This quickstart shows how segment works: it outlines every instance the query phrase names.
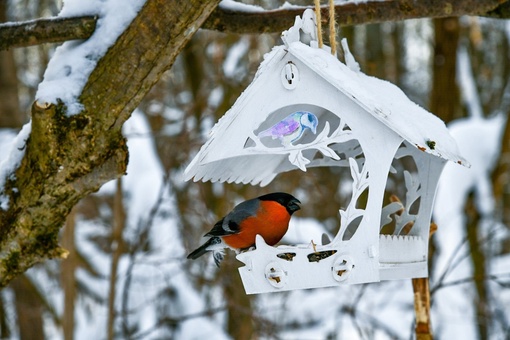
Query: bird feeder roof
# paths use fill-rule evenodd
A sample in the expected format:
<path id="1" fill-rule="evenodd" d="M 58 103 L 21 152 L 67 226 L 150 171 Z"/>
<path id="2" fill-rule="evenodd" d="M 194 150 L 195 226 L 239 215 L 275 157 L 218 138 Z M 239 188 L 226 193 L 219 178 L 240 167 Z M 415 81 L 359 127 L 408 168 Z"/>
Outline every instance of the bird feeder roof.
<path id="1" fill-rule="evenodd" d="M 468 162 L 460 156 L 456 143 L 449 133 L 443 121 L 414 103 L 396 86 L 386 81 L 362 73 L 343 40 L 347 63 L 343 63 L 325 49 L 310 46 L 296 39 L 291 39 L 283 33 L 285 45 L 278 46 L 265 55 L 253 81 L 241 95 L 232 107 L 218 122 L 213 128 L 207 141 L 185 171 L 185 179 L 237 182 L 266 185 L 279 173 L 291 169 L 285 155 L 279 154 L 271 155 L 271 148 L 265 154 L 254 154 L 243 150 L 251 129 L 272 113 L 264 103 L 288 101 L 288 105 L 292 104 L 292 95 L 282 86 L 273 86 L 268 80 L 270 75 L 280 75 L 282 69 L 290 58 L 303 65 L 314 73 L 324 87 L 332 87 L 343 94 L 368 113 L 367 119 L 375 119 L 389 129 L 413 146 L 427 154 L 460 164 L 469 166 Z M 252 110 L 253 103 L 260 103 L 257 113 Z M 270 93 L 266 89 L 262 98 L 260 90 L 271 86 Z M 299 104 L 299 98 L 295 98 L 294 104 Z M 330 101 L 336 99 L 324 98 Z"/>
<path id="2" fill-rule="evenodd" d="M 456 143 L 450 134 L 443 121 L 413 102 L 396 86 L 390 82 L 373 77 L 352 69 L 324 50 L 308 46 L 300 42 L 293 42 L 288 49 L 290 53 L 319 75 L 330 84 L 351 98 L 374 117 L 411 144 L 423 151 L 446 160 L 468 166 L 470 165 L 460 154 Z"/>

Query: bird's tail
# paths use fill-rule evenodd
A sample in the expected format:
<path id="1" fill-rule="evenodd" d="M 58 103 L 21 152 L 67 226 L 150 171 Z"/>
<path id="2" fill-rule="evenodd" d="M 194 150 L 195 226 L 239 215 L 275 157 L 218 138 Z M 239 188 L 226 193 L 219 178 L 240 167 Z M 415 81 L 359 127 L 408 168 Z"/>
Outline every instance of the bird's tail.
<path id="1" fill-rule="evenodd" d="M 276 139 L 275 138 L 272 133 L 271 128 L 264 130 L 258 133 L 257 136 L 259 138 L 268 137 L 272 137 L 272 139 Z"/>
<path id="2" fill-rule="evenodd" d="M 210 251 L 218 250 L 213 246 L 218 245 L 222 243 L 221 239 L 218 237 L 212 237 L 201 246 L 192 252 L 187 256 L 188 259 L 192 259 L 194 260 L 200 257 L 206 253 Z"/>

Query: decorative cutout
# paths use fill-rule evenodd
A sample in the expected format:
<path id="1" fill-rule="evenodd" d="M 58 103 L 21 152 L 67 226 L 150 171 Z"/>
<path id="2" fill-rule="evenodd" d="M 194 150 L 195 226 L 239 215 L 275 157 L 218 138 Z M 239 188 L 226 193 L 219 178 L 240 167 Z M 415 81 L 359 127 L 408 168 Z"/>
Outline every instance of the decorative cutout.
<path id="1" fill-rule="evenodd" d="M 268 281 L 273 287 L 277 288 L 281 288 L 286 284 L 286 280 L 287 276 L 285 272 L 278 264 L 274 263 L 270 263 L 266 266 L 265 271 L 265 276 Z"/>
<path id="2" fill-rule="evenodd" d="M 387 235 L 380 235 L 380 263 L 408 263 L 426 261 L 427 252 L 426 247 L 426 243 L 420 236 L 409 236 Z"/>
<path id="3" fill-rule="evenodd" d="M 283 253 L 280 253 L 276 255 L 279 258 L 288 261 L 293 261 L 293 260 L 296 255 L 296 253 L 294 252 L 287 252 Z"/>
<path id="4" fill-rule="evenodd" d="M 381 234 L 386 235 L 406 235 L 410 234 L 416 221 L 421 206 L 422 186 L 419 179 L 418 170 L 412 151 L 406 143 L 402 143 L 397 152 L 393 161 L 386 188 L 386 192 L 392 193 L 388 196 L 390 203 L 382 207 L 381 220 Z M 400 197 L 406 197 L 403 204 Z M 405 187 L 405 192 L 401 189 Z"/>
<path id="5" fill-rule="evenodd" d="M 319 121 L 315 114 L 307 111 L 298 111 L 291 114 L 269 128 L 257 133 L 253 132 L 247 139 L 244 147 L 254 153 L 288 154 L 289 162 L 303 171 L 306 171 L 307 166 L 313 161 L 324 162 L 324 159 L 319 158 L 313 152 L 308 159 L 303 153 L 308 150 L 316 150 L 324 155 L 328 159 L 340 161 L 340 157 L 334 149 L 336 144 L 348 142 L 354 139 L 352 131 L 345 123 L 340 120 L 338 127 L 330 135 L 330 125 L 329 120 L 325 122 L 322 131 L 316 136 L 314 140 L 308 143 L 298 143 L 306 129 L 309 129 L 312 133 L 316 134 Z M 269 137 L 273 140 L 277 139 L 281 141 L 281 146 L 275 146 L 267 145 L 264 140 Z M 353 150 L 357 147 L 355 145 L 351 150 L 354 154 L 358 155 L 360 150 Z M 359 146 L 357 140 L 355 144 Z"/>
<path id="6" fill-rule="evenodd" d="M 318 262 L 327 258 L 333 255 L 338 251 L 336 250 L 330 250 L 326 251 L 323 251 L 310 253 L 307 257 L 309 262 Z"/>
<path id="7" fill-rule="evenodd" d="M 351 272 L 354 268 L 355 266 L 351 257 L 347 255 L 343 254 L 344 255 L 339 255 L 335 261 L 331 269 L 332 269 L 333 278 L 338 282 L 342 282 L 346 280 Z"/>
<path id="8" fill-rule="evenodd" d="M 299 81 L 299 71 L 295 64 L 290 61 L 284 66 L 282 70 L 281 77 L 282 85 L 288 90 L 292 90 L 296 88 Z"/>
<path id="9" fill-rule="evenodd" d="M 357 161 L 353 158 L 349 158 L 350 169 L 353 180 L 352 189 L 352 197 L 348 206 L 345 210 L 339 209 L 341 219 L 339 232 L 333 242 L 338 242 L 341 240 L 345 240 L 344 235 L 354 221 L 358 219 L 359 221 L 358 226 L 361 222 L 360 218 L 362 218 L 366 210 L 356 208 L 357 202 L 363 193 L 368 189 L 369 181 L 369 174 L 366 166 L 363 166 L 360 171 Z"/>
<path id="10" fill-rule="evenodd" d="M 279 122 L 269 128 L 258 133 L 257 137 L 261 139 L 265 137 L 270 137 L 274 140 L 278 138 L 283 146 L 289 146 L 301 138 L 306 129 L 309 129 L 315 135 L 318 123 L 318 119 L 313 113 L 305 111 L 298 111 L 291 114 Z"/>

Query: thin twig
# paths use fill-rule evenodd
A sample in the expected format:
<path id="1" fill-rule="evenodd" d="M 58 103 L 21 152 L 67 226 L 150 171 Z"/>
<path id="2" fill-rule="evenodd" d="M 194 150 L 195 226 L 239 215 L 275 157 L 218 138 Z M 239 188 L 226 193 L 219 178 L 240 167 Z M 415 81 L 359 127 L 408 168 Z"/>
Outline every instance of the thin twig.
<path id="1" fill-rule="evenodd" d="M 176 326 L 180 323 L 191 319 L 205 317 L 209 317 L 214 314 L 225 311 L 227 307 L 218 307 L 199 312 L 185 315 L 177 317 L 169 317 L 163 318 L 155 325 L 151 328 L 143 332 L 134 335 L 129 338 L 135 340 L 140 339 L 144 339 L 148 337 L 152 333 L 158 329 L 161 325 L 165 325 Z"/>
<path id="2" fill-rule="evenodd" d="M 133 272 L 136 262 L 136 256 L 139 250 L 146 246 L 147 238 L 142 235 L 148 235 L 153 224 L 155 218 L 160 207 L 163 202 L 164 198 L 170 178 L 169 173 L 166 173 L 159 191 L 156 202 L 154 204 L 148 214 L 148 218 L 144 220 L 140 217 L 135 233 L 137 236 L 137 242 L 132 243 L 128 254 L 129 262 L 126 272 L 126 278 L 124 282 L 122 294 L 121 314 L 122 316 L 122 331 L 124 337 L 129 337 L 129 332 L 130 334 L 128 319 L 127 320 L 128 310 L 129 292 L 132 280 Z"/>

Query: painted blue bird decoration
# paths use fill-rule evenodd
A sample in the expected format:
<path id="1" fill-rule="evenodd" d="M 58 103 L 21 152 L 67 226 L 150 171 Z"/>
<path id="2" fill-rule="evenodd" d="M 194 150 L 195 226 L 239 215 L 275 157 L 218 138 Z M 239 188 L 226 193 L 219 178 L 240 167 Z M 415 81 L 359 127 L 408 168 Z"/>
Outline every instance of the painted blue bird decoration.
<path id="1" fill-rule="evenodd" d="M 258 138 L 271 137 L 273 140 L 278 138 L 283 146 L 289 146 L 301 138 L 306 129 L 310 129 L 313 134 L 316 134 L 318 119 L 313 113 L 305 111 L 298 111 L 291 114 L 279 122 L 269 128 L 258 133 Z"/>

